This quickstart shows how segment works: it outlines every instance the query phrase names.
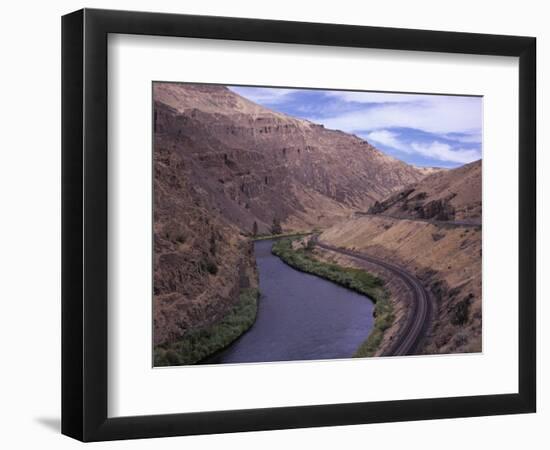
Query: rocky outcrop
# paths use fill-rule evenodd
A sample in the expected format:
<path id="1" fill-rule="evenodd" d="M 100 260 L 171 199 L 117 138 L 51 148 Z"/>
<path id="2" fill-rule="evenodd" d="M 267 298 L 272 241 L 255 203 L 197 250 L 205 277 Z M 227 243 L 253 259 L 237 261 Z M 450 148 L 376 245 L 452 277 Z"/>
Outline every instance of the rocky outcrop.
<path id="1" fill-rule="evenodd" d="M 481 223 L 481 160 L 452 170 L 436 172 L 417 183 L 413 184 L 381 201 L 375 202 L 368 210 L 368 214 L 380 214 L 396 218 L 404 218 L 443 221 L 455 221 L 476 224 Z"/>
<path id="2" fill-rule="evenodd" d="M 440 221 L 450 221 L 454 220 L 455 214 L 455 210 L 448 198 L 444 199 L 440 199 L 431 201 L 423 205 L 416 205 L 413 210 L 417 213 L 419 218 L 428 220 L 432 219 Z"/>
<path id="3" fill-rule="evenodd" d="M 371 214 L 379 214 L 387 211 L 391 207 L 402 201 L 407 202 L 410 194 L 414 192 L 414 188 L 408 188 L 396 194 L 391 196 L 387 199 L 382 201 L 377 201 L 369 208 L 368 213 Z"/>

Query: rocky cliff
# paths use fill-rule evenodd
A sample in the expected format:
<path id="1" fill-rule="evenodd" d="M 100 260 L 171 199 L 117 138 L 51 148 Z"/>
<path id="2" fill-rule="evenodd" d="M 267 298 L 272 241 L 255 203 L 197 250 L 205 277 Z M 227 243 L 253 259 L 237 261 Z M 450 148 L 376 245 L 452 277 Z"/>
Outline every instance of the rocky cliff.
<path id="1" fill-rule="evenodd" d="M 218 322 L 236 302 L 241 289 L 257 286 L 257 277 L 251 243 L 240 234 L 239 230 L 214 210 L 200 187 L 191 183 L 193 167 L 181 154 L 171 151 L 171 140 L 156 134 L 154 144 L 154 301 L 153 313 L 155 345 L 173 342 L 191 330 L 203 328 Z"/>
<path id="2" fill-rule="evenodd" d="M 281 221 L 285 229 L 302 229 L 330 223 L 356 209 L 366 209 L 376 201 L 386 197 L 400 187 L 417 181 L 424 177 L 424 171 L 387 156 L 361 138 L 338 131 L 325 129 L 320 125 L 269 110 L 251 102 L 223 86 L 168 83 L 153 83 L 155 136 L 160 136 L 170 146 L 170 151 L 178 154 L 193 168 L 189 182 L 200 188 L 212 207 L 244 232 L 251 232 L 256 221 L 260 233 L 269 232 L 274 218 Z"/>
<path id="3" fill-rule="evenodd" d="M 384 200 L 375 202 L 369 209 L 369 213 L 402 218 L 421 219 L 444 221 L 454 221 L 468 223 L 481 223 L 482 202 L 481 195 L 481 182 L 482 162 L 480 160 L 452 170 L 436 172 L 428 176 L 421 181 L 411 185 Z"/>

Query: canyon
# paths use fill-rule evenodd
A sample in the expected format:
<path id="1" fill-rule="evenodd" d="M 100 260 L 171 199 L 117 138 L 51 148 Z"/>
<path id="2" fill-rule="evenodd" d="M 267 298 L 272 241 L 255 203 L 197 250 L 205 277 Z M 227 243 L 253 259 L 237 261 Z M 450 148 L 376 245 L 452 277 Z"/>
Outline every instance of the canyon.
<path id="1" fill-rule="evenodd" d="M 368 252 L 406 266 L 428 287 L 437 304 L 432 328 L 419 352 L 435 353 L 479 350 L 481 341 L 481 162 L 450 170 L 418 168 L 386 155 L 364 139 L 308 121 L 267 109 L 240 96 L 225 86 L 215 85 L 155 82 L 153 86 L 154 221 L 153 226 L 154 254 L 153 333 L 155 346 L 169 345 L 189 333 L 218 323 L 236 303 L 242 289 L 258 288 L 258 276 L 251 239 L 255 236 L 318 230 L 322 241 L 340 247 Z M 404 305 L 396 294 L 396 311 L 403 311 Z M 397 334 L 399 323 L 396 319 L 396 326 L 386 336 Z M 318 251 L 319 258 L 335 258 Z M 340 256 L 341 264 L 354 265 Z"/>

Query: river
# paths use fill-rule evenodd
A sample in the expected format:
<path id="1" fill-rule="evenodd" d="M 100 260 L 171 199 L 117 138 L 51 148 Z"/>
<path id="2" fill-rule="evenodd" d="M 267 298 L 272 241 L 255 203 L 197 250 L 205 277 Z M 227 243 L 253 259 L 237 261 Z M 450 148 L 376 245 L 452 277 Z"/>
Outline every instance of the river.
<path id="1" fill-rule="evenodd" d="M 204 362 L 208 364 L 330 359 L 339 358 L 349 358 L 366 338 L 373 326 L 373 302 L 368 298 L 321 278 L 295 270 L 271 253 L 272 240 L 255 241 L 255 255 L 259 272 L 260 290 L 261 294 L 256 322 L 247 332 L 225 350 Z"/>

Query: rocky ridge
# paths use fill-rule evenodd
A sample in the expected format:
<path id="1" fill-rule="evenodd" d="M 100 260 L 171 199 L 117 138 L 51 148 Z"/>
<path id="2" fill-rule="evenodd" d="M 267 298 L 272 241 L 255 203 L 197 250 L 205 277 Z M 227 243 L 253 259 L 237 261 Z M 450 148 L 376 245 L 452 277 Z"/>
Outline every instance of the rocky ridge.
<path id="1" fill-rule="evenodd" d="M 456 221 L 475 224 L 481 221 L 482 204 L 481 193 L 481 182 L 482 162 L 480 160 L 452 170 L 436 172 L 428 176 L 419 182 L 411 185 L 381 201 L 376 201 L 367 211 L 372 214 L 381 214 L 398 218 L 421 219 L 444 221 Z"/>
<path id="2" fill-rule="evenodd" d="M 170 148 L 172 152 L 179 153 L 193 169 L 190 173 L 192 184 L 201 188 L 210 205 L 245 233 L 251 231 L 256 221 L 259 233 L 268 233 L 275 217 L 288 229 L 309 229 L 315 226 L 324 226 L 346 216 L 354 209 L 366 209 L 376 201 L 384 198 L 400 187 L 418 181 L 424 177 L 424 172 L 384 154 L 364 140 L 340 131 L 326 129 L 320 125 L 272 111 L 249 101 L 223 86 L 168 83 L 153 83 L 155 135 L 160 137 Z"/>

